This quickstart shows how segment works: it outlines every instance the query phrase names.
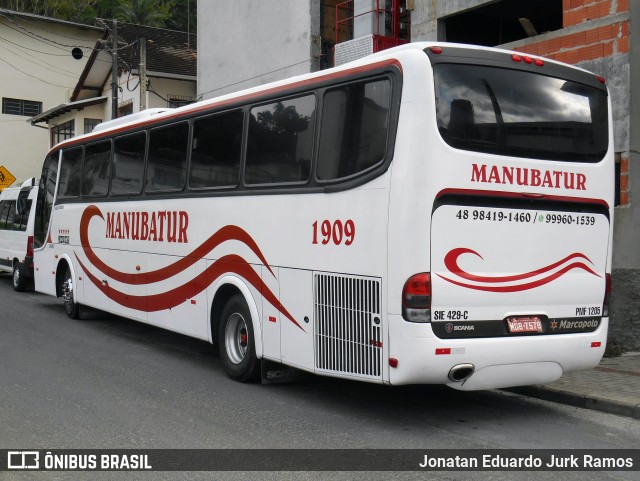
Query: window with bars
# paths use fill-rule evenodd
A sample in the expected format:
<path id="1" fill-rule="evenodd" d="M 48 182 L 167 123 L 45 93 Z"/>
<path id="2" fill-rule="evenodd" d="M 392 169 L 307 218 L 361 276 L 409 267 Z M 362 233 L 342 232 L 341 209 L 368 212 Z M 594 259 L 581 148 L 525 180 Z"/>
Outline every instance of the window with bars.
<path id="1" fill-rule="evenodd" d="M 100 119 L 95 119 L 85 118 L 84 121 L 84 133 L 87 134 L 92 132 L 96 126 L 102 122 L 102 120 Z"/>
<path id="2" fill-rule="evenodd" d="M 64 140 L 74 137 L 75 133 L 75 121 L 71 119 L 70 121 L 57 125 L 51 128 L 51 136 L 52 146 Z"/>
<path id="3" fill-rule="evenodd" d="M 20 99 L 8 98 L 3 97 L 2 102 L 2 114 L 32 117 L 38 115 L 42 112 L 42 102 L 33 101 Z"/>
<path id="4" fill-rule="evenodd" d="M 168 101 L 168 108 L 176 108 L 191 104 L 195 102 L 195 98 L 190 96 L 170 95 Z"/>

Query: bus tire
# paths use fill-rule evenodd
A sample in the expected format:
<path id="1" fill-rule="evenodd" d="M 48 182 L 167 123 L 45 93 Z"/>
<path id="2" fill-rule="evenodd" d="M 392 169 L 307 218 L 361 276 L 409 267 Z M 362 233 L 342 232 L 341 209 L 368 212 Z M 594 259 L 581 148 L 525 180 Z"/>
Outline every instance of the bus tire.
<path id="1" fill-rule="evenodd" d="M 22 292 L 26 290 L 29 280 L 20 274 L 20 269 L 19 265 L 16 261 L 13 266 L 13 270 L 12 281 L 14 290 L 18 292 Z"/>
<path id="2" fill-rule="evenodd" d="M 67 315 L 72 319 L 80 319 L 80 304 L 74 301 L 74 285 L 70 267 L 67 265 L 61 287 L 62 297 Z"/>
<path id="3" fill-rule="evenodd" d="M 234 294 L 227 302 L 223 308 L 219 325 L 219 334 L 218 338 L 219 350 L 225 371 L 231 379 L 241 382 L 249 382 L 257 380 L 260 374 L 260 364 L 256 356 L 255 341 L 251 315 L 244 297 L 240 294 Z"/>

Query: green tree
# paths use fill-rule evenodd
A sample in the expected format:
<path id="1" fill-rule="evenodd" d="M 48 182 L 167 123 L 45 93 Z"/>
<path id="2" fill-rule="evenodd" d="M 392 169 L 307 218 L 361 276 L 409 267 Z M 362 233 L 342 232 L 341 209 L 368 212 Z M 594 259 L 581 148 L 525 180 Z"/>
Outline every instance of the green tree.
<path id="1" fill-rule="evenodd" d="M 170 15 L 166 23 L 167 28 L 174 30 L 195 33 L 197 32 L 197 0 L 173 0 L 173 4 L 170 10 Z"/>
<path id="2" fill-rule="evenodd" d="M 173 2 L 169 1 L 155 0 L 130 0 L 120 4 L 114 11 L 115 17 L 129 23 L 158 27 L 162 27 L 166 26 L 166 22 L 169 17 L 171 7 Z"/>
<path id="3" fill-rule="evenodd" d="M 189 31 L 195 33 L 197 28 L 197 0 L 0 0 L 0 7 L 20 12 L 31 13 L 86 24 L 94 24 L 96 18 L 110 19 L 115 18 L 131 23 L 159 27 L 163 27 L 181 31 Z"/>

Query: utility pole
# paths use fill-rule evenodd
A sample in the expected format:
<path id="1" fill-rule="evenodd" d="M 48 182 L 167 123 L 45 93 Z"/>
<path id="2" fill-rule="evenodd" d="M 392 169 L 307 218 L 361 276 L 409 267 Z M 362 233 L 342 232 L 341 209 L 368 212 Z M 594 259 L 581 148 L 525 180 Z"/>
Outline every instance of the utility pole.
<path id="1" fill-rule="evenodd" d="M 140 60 L 139 64 L 140 84 L 140 111 L 144 111 L 147 107 L 146 103 L 147 91 L 147 79 L 146 56 L 146 39 L 141 37 L 140 42 Z"/>
<path id="2" fill-rule="evenodd" d="M 113 48 L 112 59 L 112 80 L 111 84 L 112 96 L 112 119 L 116 119 L 118 116 L 118 56 L 117 51 L 118 45 L 117 20 L 113 18 L 112 39 Z"/>

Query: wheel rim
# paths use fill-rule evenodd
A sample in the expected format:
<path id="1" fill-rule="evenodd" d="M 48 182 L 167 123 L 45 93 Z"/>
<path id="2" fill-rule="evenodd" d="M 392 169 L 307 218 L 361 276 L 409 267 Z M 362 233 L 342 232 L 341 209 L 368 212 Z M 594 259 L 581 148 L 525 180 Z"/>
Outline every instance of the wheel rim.
<path id="1" fill-rule="evenodd" d="M 73 283 L 71 277 L 68 277 L 64 282 L 62 288 L 62 296 L 67 312 L 71 312 L 74 306 L 73 295 Z"/>
<path id="2" fill-rule="evenodd" d="M 20 281 L 20 277 L 19 268 L 15 267 L 13 273 L 13 282 L 14 286 L 18 286 Z"/>
<path id="3" fill-rule="evenodd" d="M 225 346 L 228 357 L 235 364 L 240 364 L 244 359 L 246 355 L 248 344 L 248 333 L 246 321 L 242 315 L 238 313 L 234 313 L 229 318 L 226 325 L 225 334 Z"/>

